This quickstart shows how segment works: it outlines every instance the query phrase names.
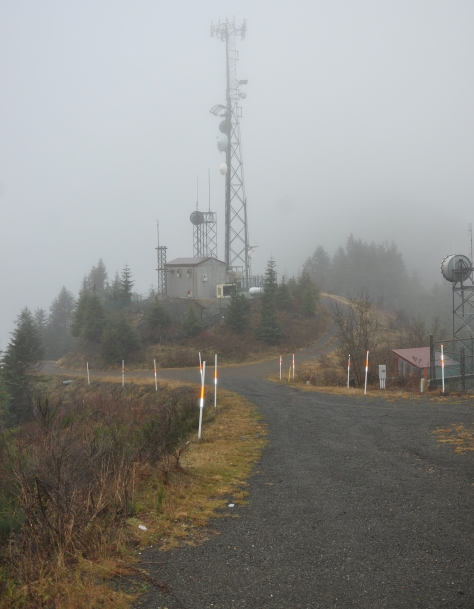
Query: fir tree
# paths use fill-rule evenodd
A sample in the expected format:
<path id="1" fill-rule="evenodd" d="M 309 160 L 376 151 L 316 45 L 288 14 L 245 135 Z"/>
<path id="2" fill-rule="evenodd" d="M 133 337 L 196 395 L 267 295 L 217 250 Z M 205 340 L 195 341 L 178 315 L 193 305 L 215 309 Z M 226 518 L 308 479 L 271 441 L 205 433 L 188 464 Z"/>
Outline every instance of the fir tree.
<path id="1" fill-rule="evenodd" d="M 45 338 L 45 346 L 47 358 L 58 359 L 64 355 L 75 345 L 70 330 L 73 319 L 75 304 L 73 295 L 63 286 L 57 297 L 53 301 L 50 307 L 47 328 Z"/>
<path id="2" fill-rule="evenodd" d="M 197 315 L 195 307 L 191 305 L 188 309 L 187 315 L 183 325 L 185 332 L 188 337 L 192 337 L 198 335 L 202 331 L 203 327 Z"/>
<path id="3" fill-rule="evenodd" d="M 289 287 L 287 283 L 286 284 L 285 279 L 283 276 L 282 283 L 278 287 L 276 294 L 276 300 L 277 308 L 281 310 L 289 310 L 292 305 L 292 299 Z"/>
<path id="4" fill-rule="evenodd" d="M 107 271 L 104 263 L 102 259 L 99 259 L 97 265 L 92 268 L 87 278 L 87 284 L 89 291 L 99 297 L 100 300 L 103 301 L 108 287 L 107 281 L 108 277 Z"/>
<path id="5" fill-rule="evenodd" d="M 103 333 L 101 347 L 101 355 L 106 363 L 115 363 L 125 359 L 134 351 L 138 349 L 140 345 L 139 337 L 133 327 L 124 316 L 119 316 L 108 320 Z"/>
<path id="6" fill-rule="evenodd" d="M 44 355 L 44 350 L 40 333 L 29 309 L 25 308 L 17 318 L 15 330 L 12 334 L 12 338 L 3 357 L 3 367 L 2 376 L 4 385 L 11 399 L 11 413 L 15 423 L 28 419 L 31 415 L 32 407 L 32 389 L 33 385 L 30 373 L 39 369 Z"/>
<path id="7" fill-rule="evenodd" d="M 148 327 L 154 340 L 161 340 L 161 336 L 164 329 L 169 326 L 171 322 L 171 318 L 168 312 L 161 303 L 157 302 L 148 310 L 146 319 Z"/>
<path id="8" fill-rule="evenodd" d="M 235 291 L 231 293 L 230 302 L 225 315 L 225 322 L 227 326 L 231 328 L 233 332 L 240 335 L 244 333 L 247 328 L 249 321 L 249 304 L 247 299 L 244 294 L 239 294 Z"/>
<path id="9" fill-rule="evenodd" d="M 277 318 L 276 309 L 276 296 L 278 287 L 276 279 L 276 264 L 272 257 L 267 264 L 264 282 L 264 291 L 260 300 L 260 304 L 261 308 L 260 313 L 261 318 L 259 326 L 256 329 L 256 338 L 271 345 L 276 345 L 281 342 L 283 335 L 282 330 Z"/>
<path id="10" fill-rule="evenodd" d="M 124 301 L 125 306 L 132 302 L 132 296 L 133 292 L 132 290 L 134 283 L 132 279 L 132 274 L 127 264 L 126 263 L 121 273 L 120 282 L 120 296 Z"/>

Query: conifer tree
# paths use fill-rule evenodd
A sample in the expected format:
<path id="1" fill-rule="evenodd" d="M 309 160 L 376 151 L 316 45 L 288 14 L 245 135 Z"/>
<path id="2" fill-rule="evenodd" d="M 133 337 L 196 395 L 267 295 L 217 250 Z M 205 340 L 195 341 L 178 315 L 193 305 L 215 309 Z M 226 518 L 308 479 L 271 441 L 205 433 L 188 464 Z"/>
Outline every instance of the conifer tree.
<path id="1" fill-rule="evenodd" d="M 132 279 L 132 274 L 127 264 L 126 263 L 121 273 L 120 282 L 120 296 L 124 301 L 125 306 L 132 302 L 132 296 L 133 292 L 132 290 L 134 283 Z"/>
<path id="2" fill-rule="evenodd" d="M 187 315 L 183 325 L 185 332 L 188 337 L 192 337 L 197 335 L 201 332 L 203 328 L 201 323 L 197 315 L 195 307 L 192 304 L 188 309 Z"/>
<path id="3" fill-rule="evenodd" d="M 276 277 L 276 264 L 272 257 L 268 262 L 264 282 L 264 291 L 260 300 L 261 309 L 260 314 L 261 317 L 259 326 L 256 329 L 256 338 L 271 345 L 276 345 L 281 342 L 283 335 L 282 330 L 277 318 L 276 311 L 276 296 L 278 287 Z"/>
<path id="4" fill-rule="evenodd" d="M 239 294 L 235 291 L 231 293 L 229 306 L 227 308 L 225 316 L 225 324 L 231 328 L 233 332 L 240 335 L 244 333 L 247 328 L 249 321 L 249 304 L 247 299 L 244 294 Z"/>
<path id="5" fill-rule="evenodd" d="M 58 295 L 53 301 L 50 307 L 45 339 L 46 357 L 53 359 L 58 359 L 67 353 L 74 345 L 74 341 L 70 331 L 75 305 L 75 301 L 73 295 L 63 286 Z"/>
<path id="6" fill-rule="evenodd" d="M 129 322 L 124 316 L 120 316 L 109 319 L 106 323 L 102 337 L 101 348 L 101 355 L 106 363 L 115 363 L 127 358 L 131 353 L 139 348 L 140 344 L 139 338 L 135 330 Z"/>
<path id="7" fill-rule="evenodd" d="M 2 376 L 4 384 L 11 399 L 11 405 L 10 410 L 15 423 L 28 419 L 31 415 L 32 409 L 32 389 L 33 385 L 30 373 L 40 368 L 44 354 L 44 350 L 40 333 L 29 309 L 25 307 L 17 318 L 16 326 L 9 344 L 3 357 L 3 365 Z"/>
<path id="8" fill-rule="evenodd" d="M 148 327 L 154 340 L 161 340 L 161 336 L 164 329 L 169 326 L 171 322 L 171 318 L 168 312 L 160 302 L 156 302 L 148 311 L 146 319 Z"/>

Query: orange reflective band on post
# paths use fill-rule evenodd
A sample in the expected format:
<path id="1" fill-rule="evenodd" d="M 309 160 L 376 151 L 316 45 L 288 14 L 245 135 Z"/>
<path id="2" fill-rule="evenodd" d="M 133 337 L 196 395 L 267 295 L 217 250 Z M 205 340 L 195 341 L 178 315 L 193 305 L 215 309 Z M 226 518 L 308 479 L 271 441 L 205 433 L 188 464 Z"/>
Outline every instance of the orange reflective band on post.
<path id="1" fill-rule="evenodd" d="M 201 386 L 201 388 L 200 399 L 203 400 L 204 398 L 204 386 Z"/>

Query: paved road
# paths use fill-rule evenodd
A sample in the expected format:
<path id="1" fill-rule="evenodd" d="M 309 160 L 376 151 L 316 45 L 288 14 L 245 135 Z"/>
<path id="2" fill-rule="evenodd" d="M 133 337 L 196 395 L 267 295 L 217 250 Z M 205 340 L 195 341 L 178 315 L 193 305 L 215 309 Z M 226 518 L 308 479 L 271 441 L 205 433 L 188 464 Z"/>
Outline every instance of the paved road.
<path id="1" fill-rule="evenodd" d="M 219 385 L 245 396 L 259 407 L 269 427 L 269 443 L 250 482 L 249 505 L 229 508 L 235 517 L 217 520 L 213 525 L 220 533 L 199 547 L 174 550 L 163 555 L 149 549 L 144 561 L 168 561 L 165 565 L 145 565 L 150 574 L 169 585 L 183 604 L 152 586 L 137 604 L 137 608 L 235 609 L 246 608 L 290 609 L 309 608 L 474 608 L 474 454 L 455 455 L 450 447 L 437 443 L 431 431 L 439 425 L 474 422 L 474 409 L 471 403 L 449 404 L 426 401 L 390 402 L 378 399 L 305 392 L 262 379 L 277 366 L 275 362 L 262 365 L 222 368 Z M 196 380 L 197 370 L 189 371 L 162 371 L 161 375 Z M 308 353 L 314 356 L 325 351 L 324 342 Z"/>

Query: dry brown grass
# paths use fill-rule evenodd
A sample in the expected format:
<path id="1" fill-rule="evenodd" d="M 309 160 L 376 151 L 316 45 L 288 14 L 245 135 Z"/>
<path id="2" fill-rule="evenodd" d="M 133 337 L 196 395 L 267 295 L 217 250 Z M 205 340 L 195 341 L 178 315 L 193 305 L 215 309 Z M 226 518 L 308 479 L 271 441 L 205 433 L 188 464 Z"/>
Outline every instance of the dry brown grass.
<path id="1" fill-rule="evenodd" d="M 161 466 L 160 471 L 150 472 L 150 476 L 137 496 L 139 516 L 129 521 L 131 531 L 142 545 L 159 543 L 161 549 L 166 550 L 181 543 L 194 544 L 207 538 L 209 531 L 205 528 L 211 517 L 224 515 L 221 511 L 229 501 L 236 503 L 242 502 L 247 494 L 246 481 L 265 444 L 265 429 L 254 406 L 238 396 L 223 390 L 219 390 L 217 416 L 211 424 L 203 427 L 203 437 L 200 441 L 195 437 L 191 438 L 189 448 L 180 459 L 178 466 L 170 460 Z M 147 531 L 137 535 L 139 522 L 147 527 Z"/>
<path id="2" fill-rule="evenodd" d="M 470 451 L 474 451 L 474 424 L 467 428 L 464 424 L 453 424 L 451 427 L 438 429 L 433 432 L 437 438 L 438 442 L 448 444 L 454 447 L 454 453 L 462 454 Z"/>
<path id="3" fill-rule="evenodd" d="M 147 545 L 158 545 L 163 551 L 182 543 L 194 544 L 204 541 L 210 534 L 206 527 L 212 517 L 222 516 L 227 502 L 237 503 L 246 500 L 246 481 L 265 444 L 265 430 L 254 406 L 234 394 L 220 390 L 218 396 L 218 408 L 214 411 L 212 392 L 208 397 L 209 403 L 203 425 L 203 438 L 198 441 L 194 432 L 185 450 L 181 448 L 160 461 L 138 469 L 132 493 L 133 515 L 118 531 L 114 539 L 109 539 L 92 558 L 86 559 L 78 555 L 74 561 L 66 564 L 56 560 L 54 565 L 45 563 L 43 568 L 37 569 L 41 557 L 32 556 L 16 557 L 18 568 L 25 570 L 30 564 L 35 570 L 34 577 L 15 576 L 15 559 L 0 569 L 0 609 L 22 609 L 28 607 L 91 609 L 99 607 L 124 609 L 130 606 L 136 594 L 111 589 L 106 582 L 115 576 L 138 573 L 134 565 L 138 559 L 135 548 Z M 153 380 L 145 378 L 144 385 L 152 384 Z M 172 382 L 168 386 L 182 386 L 182 383 Z M 144 532 L 138 528 L 139 523 L 148 529 Z M 134 390 L 139 394 L 141 390 L 137 382 Z M 77 395 L 88 390 L 83 386 Z M 115 383 L 121 380 L 112 378 Z M 22 586 L 21 581 L 29 582 Z"/>

